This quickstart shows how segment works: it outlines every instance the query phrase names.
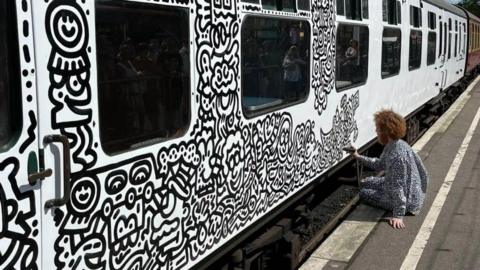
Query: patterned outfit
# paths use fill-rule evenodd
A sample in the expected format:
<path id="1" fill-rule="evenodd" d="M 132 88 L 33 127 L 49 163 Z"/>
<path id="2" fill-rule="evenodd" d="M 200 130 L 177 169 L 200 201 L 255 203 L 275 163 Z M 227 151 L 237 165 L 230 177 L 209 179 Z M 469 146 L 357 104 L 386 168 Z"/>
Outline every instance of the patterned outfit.
<path id="1" fill-rule="evenodd" d="M 407 213 L 417 214 L 420 210 L 422 206 L 427 188 L 428 176 L 425 168 L 420 158 L 404 140 L 396 140 L 387 144 L 379 158 L 372 158 L 360 156 L 359 160 L 365 165 L 377 171 L 384 171 L 386 176 L 380 177 L 367 177 L 362 181 L 360 195 L 361 199 L 368 203 L 381 208 L 392 211 L 394 217 L 401 218 Z"/>

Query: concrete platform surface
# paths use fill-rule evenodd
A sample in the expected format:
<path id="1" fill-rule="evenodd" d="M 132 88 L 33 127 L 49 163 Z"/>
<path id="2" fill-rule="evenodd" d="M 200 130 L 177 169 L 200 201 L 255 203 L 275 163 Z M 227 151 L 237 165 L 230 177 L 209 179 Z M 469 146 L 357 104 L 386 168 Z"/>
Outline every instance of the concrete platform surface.
<path id="1" fill-rule="evenodd" d="M 477 127 L 480 117 L 480 77 L 471 86 L 436 124 L 427 133 L 413 148 L 418 151 L 427 168 L 430 178 L 426 199 L 421 213 L 417 216 L 408 216 L 404 218 L 406 229 L 396 230 L 389 226 L 387 222 L 376 222 L 377 217 L 371 216 L 372 210 L 365 210 L 364 206 L 358 208 L 332 234 L 300 269 L 352 269 L 356 270 L 395 269 L 480 269 L 480 123 Z M 354 226 L 371 228 L 366 230 L 359 229 L 346 231 L 345 227 Z"/>

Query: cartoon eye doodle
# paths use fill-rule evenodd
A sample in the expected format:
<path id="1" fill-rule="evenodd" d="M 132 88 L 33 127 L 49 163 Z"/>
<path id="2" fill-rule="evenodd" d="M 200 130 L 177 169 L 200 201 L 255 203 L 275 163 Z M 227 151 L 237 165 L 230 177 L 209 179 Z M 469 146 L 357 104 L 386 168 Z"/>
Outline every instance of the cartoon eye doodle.
<path id="1" fill-rule="evenodd" d="M 110 173 L 109 174 L 106 178 L 105 185 L 106 192 L 111 195 L 117 194 L 119 192 L 124 189 L 127 183 L 127 177 L 128 177 L 126 172 L 122 170 L 118 170 Z"/>
<path id="2" fill-rule="evenodd" d="M 152 173 L 152 167 L 150 162 L 146 160 L 142 160 L 133 165 L 131 170 L 130 171 L 130 183 L 134 185 L 137 185 L 145 183 L 150 177 Z"/>

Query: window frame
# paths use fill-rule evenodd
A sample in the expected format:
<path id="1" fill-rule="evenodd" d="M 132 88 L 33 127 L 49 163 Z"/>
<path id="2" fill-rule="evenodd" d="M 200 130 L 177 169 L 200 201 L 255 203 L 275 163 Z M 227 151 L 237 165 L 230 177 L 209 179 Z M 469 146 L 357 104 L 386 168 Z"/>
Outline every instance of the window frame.
<path id="1" fill-rule="evenodd" d="M 244 110 L 243 91 L 242 60 L 243 55 L 242 52 L 242 45 L 240 41 L 240 55 L 239 62 L 240 70 L 239 68 L 240 78 L 240 104 L 242 113 L 245 118 L 250 120 L 258 117 L 264 115 L 277 112 L 288 107 L 291 107 L 305 103 L 309 98 L 312 86 L 311 84 L 312 80 L 312 71 L 313 57 L 311 48 L 313 40 L 312 35 L 312 25 L 308 19 L 295 17 L 295 18 L 288 16 L 280 16 L 260 14 L 245 14 L 241 22 L 240 29 L 240 40 L 241 42 L 243 29 L 246 20 L 251 17 L 264 18 L 268 18 L 280 20 L 284 20 L 299 21 L 306 22 L 309 28 L 309 43 L 308 45 L 310 49 L 309 58 L 308 81 L 308 86 L 304 97 L 292 102 L 283 103 L 256 110 L 253 110 L 246 113 L 246 110 Z"/>
<path id="2" fill-rule="evenodd" d="M 336 28 L 336 33 L 335 46 L 337 45 L 338 31 L 340 25 L 348 25 L 366 27 L 368 34 L 368 50 L 369 48 L 368 55 L 368 62 L 370 59 L 370 29 L 369 24 L 356 23 L 352 22 L 348 21 L 350 22 L 338 22 L 338 24 Z M 353 85 L 354 84 L 340 88 L 337 87 L 337 78 L 336 69 L 335 72 L 335 89 L 337 93 L 339 93 L 347 90 L 365 85 L 368 83 L 369 75 L 369 67 L 367 67 L 367 73 L 365 79 L 365 81 L 361 83 Z M 335 66 L 337 65 L 336 61 L 338 60 L 335 60 Z M 334 59 L 338 59 L 337 55 Z"/>
<path id="3" fill-rule="evenodd" d="M 192 18 L 192 14 L 189 7 L 166 5 L 162 3 L 152 2 L 133 2 L 126 0 L 121 0 L 119 1 L 111 1 L 117 3 L 124 3 L 132 5 L 139 4 L 146 6 L 154 6 L 160 8 L 174 10 L 183 12 L 186 16 L 188 26 L 186 35 L 189 39 L 185 42 L 189 45 L 189 77 L 186 95 L 188 96 L 188 103 L 189 111 L 188 120 L 185 124 L 185 127 L 178 136 L 163 138 L 156 141 L 155 138 L 146 139 L 142 141 L 136 142 L 128 147 L 115 151 L 106 151 L 101 134 L 101 126 L 102 120 L 100 116 L 100 102 L 97 102 L 99 134 L 100 146 L 102 150 L 107 156 L 112 157 L 135 151 L 141 151 L 141 149 L 146 149 L 153 146 L 157 146 L 169 142 L 183 138 L 187 135 L 192 126 L 192 118 L 193 114 L 192 97 L 194 83 L 192 79 L 192 68 L 195 65 L 192 61 L 192 54 L 193 52 L 191 47 L 192 37 L 192 31 L 190 25 Z M 99 58 L 97 38 L 97 31 L 93 37 L 95 40 L 95 67 L 97 71 L 99 68 Z M 97 0 L 94 0 L 95 19 L 94 23 L 97 27 Z M 97 90 L 99 89 L 99 85 L 98 72 L 96 72 Z M 100 100 L 100 91 L 97 91 L 97 99 Z M 139 146 L 131 147 L 131 146 L 136 144 Z M 109 4 L 102 4 L 107 6 Z"/>

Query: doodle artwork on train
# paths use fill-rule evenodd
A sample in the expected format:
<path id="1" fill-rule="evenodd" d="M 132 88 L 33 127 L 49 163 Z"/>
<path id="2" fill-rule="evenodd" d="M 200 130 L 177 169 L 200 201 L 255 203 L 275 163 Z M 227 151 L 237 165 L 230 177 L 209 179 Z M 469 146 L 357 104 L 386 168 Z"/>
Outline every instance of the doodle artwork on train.
<path id="1" fill-rule="evenodd" d="M 71 183 L 71 198 L 66 207 L 55 209 L 54 220 L 59 233 L 54 244 L 56 268 L 95 269 L 178 269 L 193 265 L 205 255 L 304 186 L 308 180 L 327 169 L 342 158 L 342 146 L 358 137 L 355 115 L 359 102 L 359 92 L 349 96 L 345 94 L 337 106 L 330 130 L 326 131 L 311 120 L 296 124 L 289 112 L 274 113 L 248 123 L 242 117 L 238 80 L 239 76 L 240 24 L 236 1 L 225 0 L 217 1 L 196 0 L 194 25 L 195 34 L 197 79 L 195 88 L 198 107 L 198 120 L 194 122 L 190 140 L 162 148 L 156 153 L 142 155 L 117 164 L 96 168 L 97 154 L 94 148 L 91 77 L 91 70 L 89 26 L 83 2 L 71 0 L 49 1 L 45 21 L 46 32 L 51 48 L 48 66 L 50 85 L 48 95 L 52 105 L 51 114 L 52 127 L 68 137 L 71 143 L 73 172 Z M 315 108 L 320 115 L 326 108 L 328 95 L 333 87 L 334 28 L 333 21 L 333 0 L 327 1 L 312 1 L 313 43 L 312 88 L 315 94 Z M 10 221 L 15 217 L 6 210 L 16 200 L 33 202 L 33 193 L 23 194 L 21 198 L 4 198 L 6 178 L 14 190 L 14 173 L 18 166 L 10 166 L 3 162 L 1 169 L 2 184 L 0 191 L 2 222 L 2 242 L 10 235 Z M 26 230 L 11 242 L 24 257 L 33 259 L 25 262 L 26 266 L 34 265 L 38 254 L 38 243 L 28 238 L 30 227 L 20 226 Z M 28 218 L 28 212 L 17 212 L 17 219 Z M 10 173 L 4 172 L 5 168 L 13 169 Z M 184 2 L 173 3 L 179 5 L 188 4 Z"/>
<path id="2" fill-rule="evenodd" d="M 329 93 L 335 88 L 335 59 L 336 45 L 334 41 L 336 40 L 335 11 L 334 1 L 312 1 L 312 20 L 314 31 L 313 30 L 312 51 L 313 58 L 312 75 L 313 76 L 312 89 L 315 94 L 315 102 L 314 106 L 320 116 L 327 107 Z"/>
<path id="3" fill-rule="evenodd" d="M 93 149 L 92 116 L 91 102 L 90 71 L 91 66 L 87 51 L 92 50 L 88 46 L 89 32 L 86 14 L 75 0 L 55 0 L 49 4 L 46 14 L 45 26 L 48 39 L 52 48 L 48 65 L 48 69 L 50 73 L 50 87 L 48 91 L 49 98 L 54 107 L 51 112 L 52 129 L 60 129 L 61 133 L 69 138 L 73 154 L 73 164 L 75 172 L 93 167 L 98 157 Z"/>
<path id="4" fill-rule="evenodd" d="M 35 216 L 36 210 L 34 194 L 33 190 L 23 191 L 18 185 L 17 179 L 19 168 L 19 160 L 11 156 L 0 163 L 0 244 L 2 251 L 0 258 L 0 267 L 3 269 L 14 269 L 19 261 L 21 269 L 37 269 L 38 247 L 39 244 L 32 238 L 39 234 L 38 228 L 36 228 L 39 224 L 38 220 L 30 220 Z"/>
<path id="5" fill-rule="evenodd" d="M 193 140 L 163 149 L 156 155 L 145 155 L 126 162 L 121 166 L 95 169 L 72 181 L 71 201 L 65 210 L 57 209 L 55 219 L 60 232 L 55 245 L 56 252 L 55 261 L 58 268 L 83 266 L 90 268 L 128 269 L 135 268 L 160 268 L 177 269 L 190 265 L 218 244 L 247 226 L 250 222 L 270 209 L 283 199 L 303 186 L 306 180 L 323 171 L 342 157 L 341 146 L 356 138 L 358 131 L 354 117 L 359 101 L 359 92 L 349 98 L 343 97 L 329 132 L 317 131 L 313 120 L 295 126 L 290 113 L 276 113 L 253 123 L 245 124 L 242 119 L 237 84 L 239 60 L 239 21 L 235 1 L 210 1 L 197 0 L 196 5 L 195 33 L 197 48 L 197 69 L 200 76 L 196 87 L 199 104 L 199 118 L 191 133 Z M 326 109 L 326 96 L 331 89 L 332 79 L 325 81 L 319 76 L 331 76 L 331 51 L 324 56 L 324 49 L 334 50 L 328 32 L 329 22 L 319 22 L 321 15 L 317 14 L 315 26 L 324 28 L 316 38 L 324 41 L 314 51 L 315 67 L 313 85 L 317 97 L 316 108 Z M 315 7 L 319 13 L 331 8 L 331 5 Z M 80 91 L 86 91 L 88 97 L 89 87 L 87 79 Z M 73 69 L 75 77 L 89 71 Z M 85 54 L 78 54 L 72 59 L 80 61 Z M 83 14 L 72 21 L 83 22 Z M 52 49 L 53 57 L 57 54 L 55 45 Z M 88 25 L 79 24 L 80 29 L 86 29 Z M 54 83 L 52 91 L 61 87 Z M 89 119 L 80 114 L 81 121 Z M 57 70 L 51 69 L 52 77 Z M 55 10 L 53 3 L 49 10 Z M 314 137 L 320 132 L 321 138 Z"/>

